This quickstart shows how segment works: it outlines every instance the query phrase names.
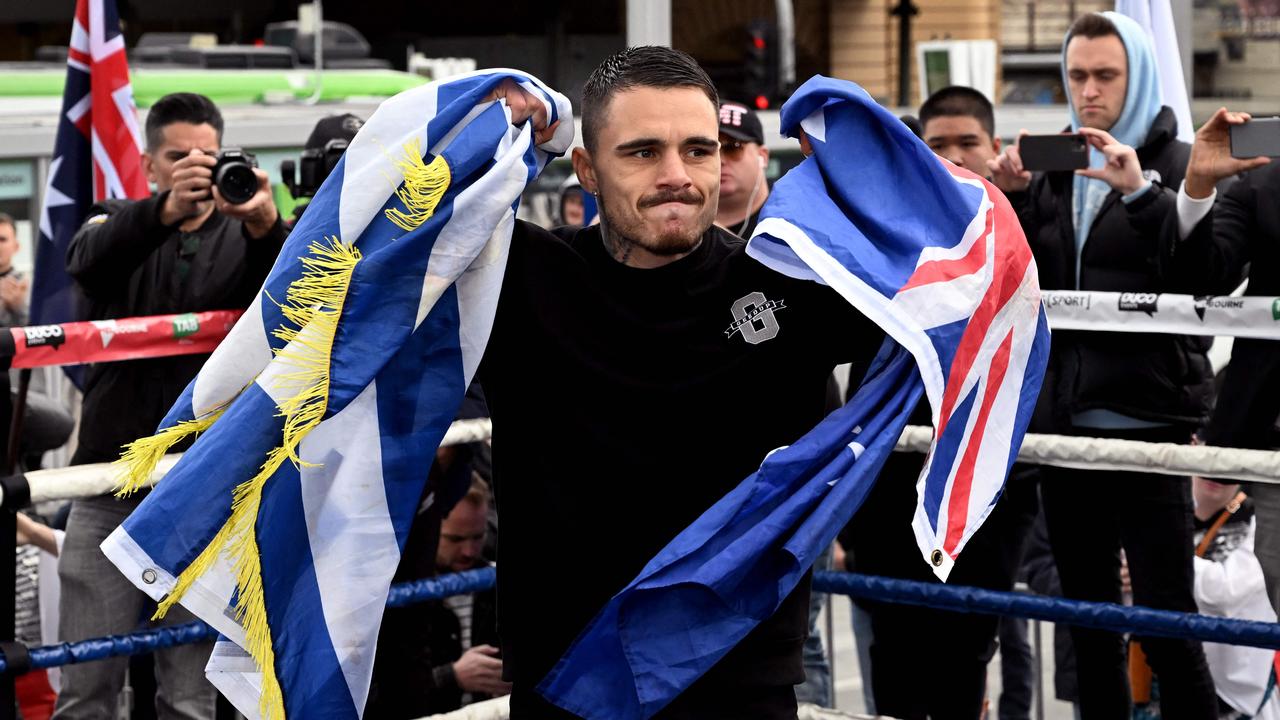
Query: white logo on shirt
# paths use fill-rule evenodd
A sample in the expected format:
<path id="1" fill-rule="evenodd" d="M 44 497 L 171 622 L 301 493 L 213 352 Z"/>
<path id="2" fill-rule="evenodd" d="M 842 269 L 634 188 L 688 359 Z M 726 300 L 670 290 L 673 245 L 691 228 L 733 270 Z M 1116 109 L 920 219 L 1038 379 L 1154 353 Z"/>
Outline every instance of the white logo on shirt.
<path id="1" fill-rule="evenodd" d="M 731 338 L 736 333 L 740 332 L 744 340 L 750 344 L 758 344 L 776 337 L 780 329 L 776 316 L 775 311 L 785 308 L 785 300 L 767 300 L 763 293 L 756 291 L 741 298 L 732 305 L 731 311 L 734 321 L 725 331 L 726 338 Z"/>

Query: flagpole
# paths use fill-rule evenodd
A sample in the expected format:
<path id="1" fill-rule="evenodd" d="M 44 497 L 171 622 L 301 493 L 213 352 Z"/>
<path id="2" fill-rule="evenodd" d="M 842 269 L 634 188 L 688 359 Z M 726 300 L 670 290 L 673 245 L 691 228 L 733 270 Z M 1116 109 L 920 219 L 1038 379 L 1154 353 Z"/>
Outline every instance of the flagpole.
<path id="1" fill-rule="evenodd" d="M 314 50 L 313 54 L 314 66 L 314 88 L 312 94 L 303 102 L 308 105 L 315 105 L 320 99 L 322 94 L 323 54 L 323 15 L 322 0 L 313 0 L 313 21 L 315 26 L 313 35 L 314 39 Z"/>

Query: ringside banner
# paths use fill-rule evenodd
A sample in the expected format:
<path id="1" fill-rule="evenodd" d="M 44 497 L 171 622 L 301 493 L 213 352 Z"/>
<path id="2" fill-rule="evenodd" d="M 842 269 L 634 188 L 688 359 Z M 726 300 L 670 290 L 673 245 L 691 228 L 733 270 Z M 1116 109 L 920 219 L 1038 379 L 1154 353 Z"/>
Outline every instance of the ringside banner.
<path id="1" fill-rule="evenodd" d="M 1113 293 L 1074 291 L 1044 291 L 1042 301 L 1052 330 L 1075 330 L 1164 333 L 1192 335 L 1244 337 L 1266 339 L 1280 339 L 1280 298 L 1265 296 L 1197 296 L 1132 292 Z"/>
<path id="2" fill-rule="evenodd" d="M 9 338 L 0 338 L 0 357 L 7 355 L 12 357 L 11 367 L 16 369 L 116 361 L 189 354 L 210 354 L 226 336 L 242 312 L 224 310 L 191 313 L 8 328 Z"/>

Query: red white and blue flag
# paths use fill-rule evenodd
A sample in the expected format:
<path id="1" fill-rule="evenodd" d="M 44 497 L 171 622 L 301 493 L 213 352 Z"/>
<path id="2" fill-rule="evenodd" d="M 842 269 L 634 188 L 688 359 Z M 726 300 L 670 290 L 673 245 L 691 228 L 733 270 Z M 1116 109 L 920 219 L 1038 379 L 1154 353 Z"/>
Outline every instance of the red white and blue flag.
<path id="1" fill-rule="evenodd" d="M 139 161 L 143 146 L 130 81 L 124 43 L 114 0 L 78 0 L 72 29 L 62 107 L 40 221 L 31 306 L 31 324 L 59 323 L 75 319 L 74 283 L 65 271 L 66 249 L 92 203 L 107 198 L 145 198 L 150 192 Z"/>
<path id="2" fill-rule="evenodd" d="M 1049 331 L 1041 303 L 1036 267 L 1014 211 L 992 184 L 935 156 L 909 129 L 852 83 L 817 77 L 807 81 L 780 111 L 783 133 L 808 136 L 813 155 L 776 182 L 747 251 L 778 272 L 827 284 L 884 329 L 889 336 L 852 400 L 795 443 L 770 453 L 756 472 L 673 540 L 590 623 L 538 689 L 551 701 L 590 720 L 638 720 L 652 716 L 691 684 L 778 607 L 862 503 L 922 395 L 929 399 L 936 435 L 919 484 L 914 530 L 924 558 L 944 581 L 959 553 L 993 508 L 1018 451 L 1038 395 L 1048 355 Z"/>

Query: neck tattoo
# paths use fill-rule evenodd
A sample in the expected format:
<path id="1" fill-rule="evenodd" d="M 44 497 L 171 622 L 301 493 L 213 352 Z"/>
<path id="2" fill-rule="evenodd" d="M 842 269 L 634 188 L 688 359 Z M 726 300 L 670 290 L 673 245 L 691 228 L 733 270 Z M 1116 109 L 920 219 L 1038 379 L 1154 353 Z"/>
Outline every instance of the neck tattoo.
<path id="1" fill-rule="evenodd" d="M 601 211 L 600 220 L 601 234 L 606 249 L 610 256 L 625 266 L 636 243 L 612 232 L 605 220 L 603 213 Z"/>
<path id="2" fill-rule="evenodd" d="M 635 244 L 627 240 L 618 238 L 611 233 L 605 231 L 603 235 L 605 247 L 609 255 L 618 262 L 625 265 Z"/>

